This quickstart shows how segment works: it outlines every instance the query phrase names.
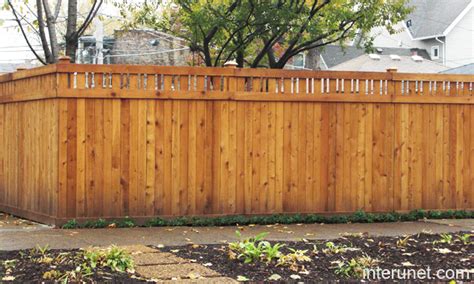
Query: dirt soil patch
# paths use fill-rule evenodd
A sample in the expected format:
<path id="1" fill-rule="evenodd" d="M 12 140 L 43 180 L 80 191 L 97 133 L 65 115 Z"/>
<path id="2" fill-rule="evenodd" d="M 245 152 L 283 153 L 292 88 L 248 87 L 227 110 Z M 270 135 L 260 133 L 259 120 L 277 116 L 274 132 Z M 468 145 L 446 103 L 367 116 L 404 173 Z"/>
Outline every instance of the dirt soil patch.
<path id="1" fill-rule="evenodd" d="M 46 252 L 42 252 L 38 249 L 31 250 L 9 251 L 0 251 L 0 282 L 7 281 L 13 281 L 17 283 L 40 283 L 45 281 L 64 280 L 75 282 L 77 281 L 96 282 L 100 283 L 105 282 L 133 283 L 144 282 L 143 280 L 135 279 L 132 273 L 112 271 L 109 267 L 96 267 L 91 275 L 81 275 L 78 268 L 84 263 L 84 258 L 81 250 L 49 250 Z"/>
<path id="2" fill-rule="evenodd" d="M 428 267 L 433 271 L 440 269 L 459 269 L 470 270 L 472 278 L 474 274 L 474 244 L 472 235 L 466 240 L 466 234 L 472 234 L 472 232 L 461 232 L 454 234 L 446 234 L 442 235 L 426 233 L 403 237 L 372 237 L 365 235 L 347 235 L 335 240 L 325 241 L 312 241 L 304 240 L 297 242 L 280 242 L 285 245 L 281 250 L 285 254 L 292 252 L 288 248 L 304 250 L 306 255 L 310 257 L 310 261 L 301 263 L 298 267 L 278 266 L 275 260 L 269 263 L 258 261 L 250 263 L 244 263 L 243 259 L 230 259 L 228 245 L 217 244 L 213 245 L 195 245 L 159 248 L 165 252 L 171 252 L 182 258 L 186 258 L 211 268 L 224 276 L 236 279 L 255 281 L 267 281 L 271 280 L 286 281 L 349 280 L 360 280 L 360 276 L 354 274 L 346 275 L 342 272 L 341 266 L 345 268 L 349 267 L 352 259 L 362 258 L 371 260 L 375 267 L 386 269 L 410 269 L 419 270 Z M 327 244 L 333 242 L 333 246 Z"/>

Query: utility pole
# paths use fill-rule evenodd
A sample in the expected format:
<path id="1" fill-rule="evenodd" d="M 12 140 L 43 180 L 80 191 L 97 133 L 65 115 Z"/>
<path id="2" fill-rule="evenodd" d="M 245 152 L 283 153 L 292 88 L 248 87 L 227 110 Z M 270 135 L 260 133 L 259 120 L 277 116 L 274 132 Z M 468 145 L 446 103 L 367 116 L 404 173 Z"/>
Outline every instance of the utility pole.
<path id="1" fill-rule="evenodd" d="M 103 39 L 104 35 L 103 24 L 101 20 L 97 18 L 94 21 L 95 30 L 94 35 L 96 42 L 95 48 L 96 50 L 96 64 L 103 64 L 104 60 L 103 53 Z"/>

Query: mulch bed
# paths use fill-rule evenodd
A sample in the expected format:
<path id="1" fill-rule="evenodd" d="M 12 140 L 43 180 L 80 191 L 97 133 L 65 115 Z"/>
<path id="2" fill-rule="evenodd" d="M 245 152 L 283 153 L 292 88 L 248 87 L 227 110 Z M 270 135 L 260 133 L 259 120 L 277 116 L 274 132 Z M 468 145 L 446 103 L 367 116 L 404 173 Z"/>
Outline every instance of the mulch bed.
<path id="1" fill-rule="evenodd" d="M 303 271 L 292 271 L 289 267 L 281 266 L 276 266 L 276 261 L 269 264 L 260 262 L 245 264 L 242 259 L 230 259 L 228 245 L 191 245 L 184 247 L 170 247 L 160 248 L 161 251 L 170 251 L 181 257 L 190 259 L 207 266 L 225 276 L 237 279 L 240 275 L 252 281 L 267 281 L 272 275 L 277 274 L 281 281 L 298 281 L 337 280 L 360 280 L 360 278 L 335 274 L 339 262 L 344 261 L 348 262 L 353 258 L 368 256 L 378 261 L 377 266 L 381 268 L 396 269 L 400 268 L 411 269 L 418 269 L 430 267 L 433 272 L 439 269 L 474 269 L 474 243 L 463 244 L 457 237 L 467 232 L 452 234 L 452 243 L 439 243 L 440 235 L 425 233 L 411 236 L 405 244 L 401 242 L 397 243 L 403 237 L 370 237 L 363 235 L 344 236 L 336 240 L 331 240 L 336 246 L 352 248 L 343 252 L 333 254 L 323 251 L 327 241 L 311 241 L 303 240 L 299 242 L 281 242 L 286 245 L 281 251 L 285 253 L 289 252 L 288 248 L 306 250 L 312 261 L 301 263 L 305 266 Z"/>
<path id="2" fill-rule="evenodd" d="M 27 283 L 56 282 L 52 279 L 45 278 L 45 273 L 49 272 L 49 275 L 54 275 L 55 271 L 63 275 L 67 272 L 71 272 L 67 277 L 70 282 L 79 282 L 84 281 L 89 283 L 93 282 L 100 283 L 107 282 L 130 283 L 143 282 L 138 279 L 132 278 L 132 275 L 124 272 L 114 272 L 107 267 L 97 267 L 91 275 L 84 277 L 77 273 L 75 277 L 73 273 L 84 261 L 80 250 L 48 250 L 45 254 L 36 249 L 31 250 L 9 251 L 0 251 L 0 284 L 4 281 L 13 281 L 17 283 Z M 66 278 L 66 276 L 64 276 L 60 281 Z"/>

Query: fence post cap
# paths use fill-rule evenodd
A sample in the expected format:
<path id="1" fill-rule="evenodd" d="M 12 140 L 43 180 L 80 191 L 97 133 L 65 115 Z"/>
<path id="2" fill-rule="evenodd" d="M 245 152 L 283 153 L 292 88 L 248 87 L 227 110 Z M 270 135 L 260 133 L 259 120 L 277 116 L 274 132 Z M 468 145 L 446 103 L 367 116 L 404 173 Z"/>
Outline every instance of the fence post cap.
<path id="1" fill-rule="evenodd" d="M 397 72 L 398 68 L 397 70 L 397 67 L 390 67 L 385 70 L 388 72 Z"/>
<path id="2" fill-rule="evenodd" d="M 68 56 L 60 56 L 58 59 L 58 63 L 61 64 L 66 64 L 70 63 L 71 58 Z"/>
<path id="3" fill-rule="evenodd" d="M 235 60 L 232 60 L 228 61 L 224 63 L 224 67 L 236 68 L 238 65 L 236 61 Z"/>

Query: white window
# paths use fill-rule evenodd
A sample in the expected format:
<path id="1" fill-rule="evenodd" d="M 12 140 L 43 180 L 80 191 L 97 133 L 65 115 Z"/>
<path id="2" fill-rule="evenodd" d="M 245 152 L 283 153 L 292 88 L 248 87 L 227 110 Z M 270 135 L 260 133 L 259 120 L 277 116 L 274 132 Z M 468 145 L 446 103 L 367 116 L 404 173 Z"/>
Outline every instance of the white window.
<path id="1" fill-rule="evenodd" d="M 305 54 L 303 53 L 299 53 L 293 57 L 293 64 L 292 64 L 294 69 L 304 69 L 305 67 Z"/>
<path id="2" fill-rule="evenodd" d="M 440 57 L 439 50 L 439 46 L 432 46 L 431 49 L 431 59 L 439 59 Z"/>

